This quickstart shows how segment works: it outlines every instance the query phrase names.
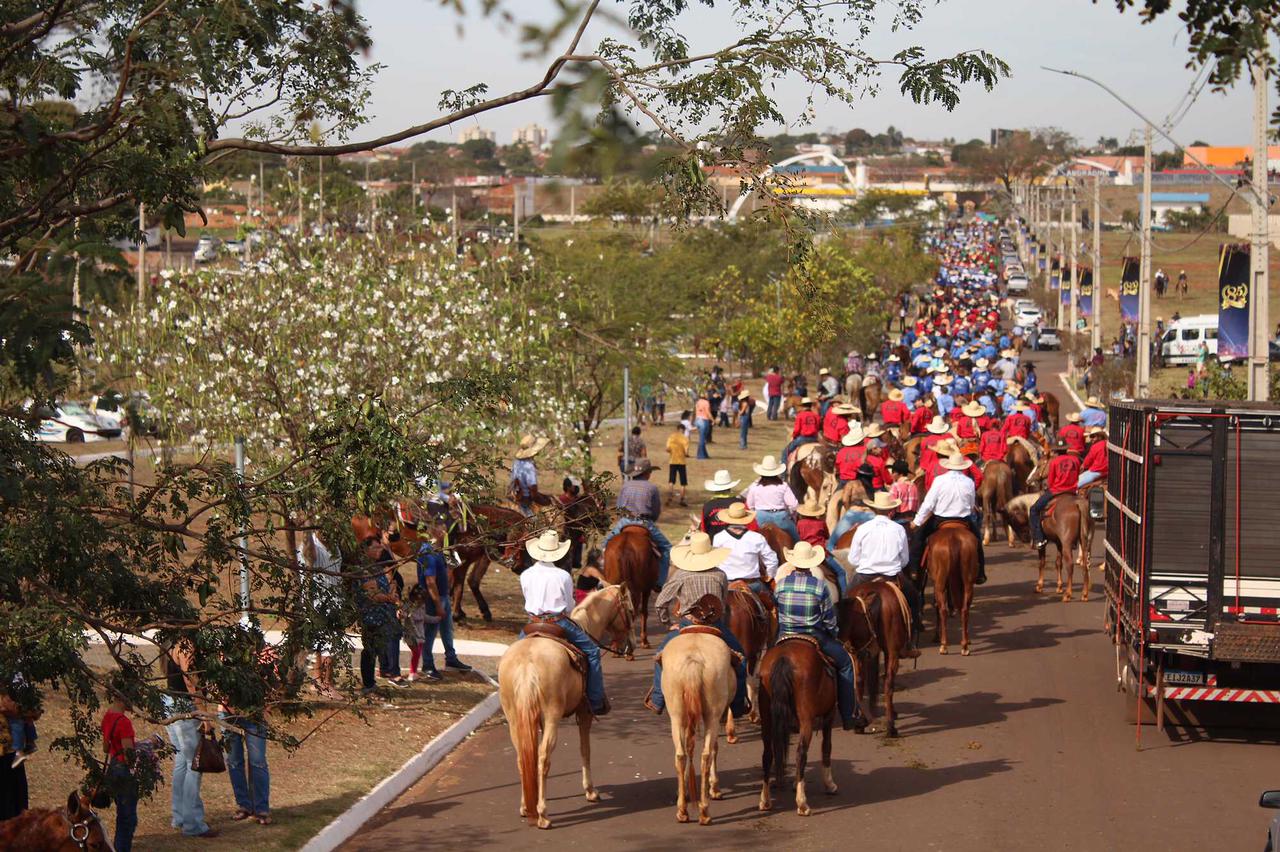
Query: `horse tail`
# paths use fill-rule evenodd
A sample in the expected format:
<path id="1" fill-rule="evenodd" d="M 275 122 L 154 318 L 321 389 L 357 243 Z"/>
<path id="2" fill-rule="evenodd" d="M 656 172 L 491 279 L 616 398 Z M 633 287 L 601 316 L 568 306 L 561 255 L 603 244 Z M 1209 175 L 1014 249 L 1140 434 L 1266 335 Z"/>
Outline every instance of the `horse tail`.
<path id="1" fill-rule="evenodd" d="M 522 789 L 522 797 L 527 806 L 530 819 L 535 819 L 539 794 L 539 762 L 538 747 L 541 722 L 541 691 L 536 672 L 531 666 L 521 671 L 521 679 L 514 692 L 515 716 L 512 722 Z"/>
<path id="2" fill-rule="evenodd" d="M 704 680 L 704 662 L 701 658 L 687 657 L 681 668 L 682 716 L 683 735 L 691 740 L 694 736 L 704 716 L 705 710 L 702 685 Z"/>
<path id="3" fill-rule="evenodd" d="M 776 779 L 781 782 L 785 773 L 785 765 L 791 732 L 799 726 L 795 706 L 794 670 L 791 660 L 782 655 L 773 667 L 769 679 L 771 730 L 771 745 L 773 752 L 773 763 Z"/>

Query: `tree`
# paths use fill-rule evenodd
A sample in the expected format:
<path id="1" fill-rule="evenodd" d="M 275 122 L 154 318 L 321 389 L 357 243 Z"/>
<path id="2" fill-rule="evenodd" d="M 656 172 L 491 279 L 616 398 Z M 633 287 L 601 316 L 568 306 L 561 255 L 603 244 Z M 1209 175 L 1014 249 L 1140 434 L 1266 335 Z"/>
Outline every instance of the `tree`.
<path id="1" fill-rule="evenodd" d="M 658 214 L 662 201 L 662 195 L 654 186 L 636 181 L 611 181 L 583 202 L 581 206 L 582 212 L 591 216 L 609 218 L 620 218 L 633 226 Z"/>
<path id="2" fill-rule="evenodd" d="M 1017 182 L 1031 180 L 1046 174 L 1053 165 L 1070 156 L 1075 146 L 1074 137 L 1056 128 L 1039 128 L 1029 131 L 1020 131 L 1004 139 L 996 146 L 957 151 L 957 162 L 968 167 L 976 178 L 1000 183 L 1009 193 Z"/>

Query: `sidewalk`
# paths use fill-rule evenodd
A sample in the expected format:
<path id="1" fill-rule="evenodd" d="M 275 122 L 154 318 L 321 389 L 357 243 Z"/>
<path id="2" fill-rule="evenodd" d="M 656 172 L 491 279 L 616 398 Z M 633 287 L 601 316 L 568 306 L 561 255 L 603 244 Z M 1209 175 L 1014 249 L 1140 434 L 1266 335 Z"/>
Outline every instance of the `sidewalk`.
<path id="1" fill-rule="evenodd" d="M 453 643 L 458 656 L 487 657 L 499 657 L 510 647 L 504 643 L 462 639 L 458 639 Z M 278 630 L 269 630 L 264 633 L 268 644 L 277 645 L 283 641 L 284 633 Z M 90 645 L 101 645 L 106 643 L 98 634 L 86 632 L 86 638 Z M 354 650 L 362 650 L 362 644 L 357 634 L 346 634 Z M 141 636 L 128 636 L 129 640 L 138 644 L 150 644 L 150 637 L 145 633 Z M 444 654 L 444 649 L 438 637 L 432 650 L 437 654 Z"/>

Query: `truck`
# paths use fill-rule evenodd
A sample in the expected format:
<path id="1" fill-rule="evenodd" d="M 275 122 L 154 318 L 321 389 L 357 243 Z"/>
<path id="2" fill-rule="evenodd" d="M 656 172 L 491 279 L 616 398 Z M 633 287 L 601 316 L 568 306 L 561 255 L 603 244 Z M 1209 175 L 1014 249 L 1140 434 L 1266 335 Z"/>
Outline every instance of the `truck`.
<path id="1" fill-rule="evenodd" d="M 1226 401 L 1122 400 L 1109 405 L 1104 581 L 1106 594 L 1104 626 L 1114 645 L 1118 687 L 1129 694 L 1135 721 L 1145 721 L 1153 710 L 1156 723 L 1163 726 L 1167 701 L 1280 704 L 1280 480 L 1280 407 L 1269 404 Z"/>

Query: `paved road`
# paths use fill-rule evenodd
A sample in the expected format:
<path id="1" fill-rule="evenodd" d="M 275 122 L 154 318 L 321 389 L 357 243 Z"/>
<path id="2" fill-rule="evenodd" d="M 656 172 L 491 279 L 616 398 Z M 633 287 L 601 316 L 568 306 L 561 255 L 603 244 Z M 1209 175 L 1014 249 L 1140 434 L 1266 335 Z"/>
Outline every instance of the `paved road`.
<path id="1" fill-rule="evenodd" d="M 899 683 L 900 740 L 836 731 L 833 771 L 841 790 L 831 798 L 821 793 L 817 770 L 811 763 L 808 787 L 813 816 L 797 817 L 790 792 L 781 792 L 770 815 L 757 812 L 761 745 L 753 727 L 739 745 L 721 744 L 720 766 L 726 799 L 712 804 L 713 826 L 679 825 L 674 818 L 673 752 L 668 721 L 651 716 L 640 704 L 651 669 L 648 654 L 631 663 L 610 658 L 605 668 L 615 712 L 593 728 L 593 771 L 602 801 L 590 805 L 581 797 L 576 728 L 564 728 L 553 762 L 549 807 L 554 829 L 542 833 L 521 821 L 514 752 L 501 719 L 482 730 L 371 823 L 344 849 L 384 852 L 446 841 L 453 848 L 593 848 L 668 849 L 679 844 L 742 848 L 763 843 L 774 849 L 976 849 L 1261 848 L 1268 813 L 1255 807 L 1260 790 L 1280 786 L 1275 735 L 1222 731 L 1206 734 L 1143 727 L 1141 752 L 1115 686 L 1112 646 L 1101 632 L 1101 580 L 1095 571 L 1091 601 L 1066 603 L 1033 594 L 1034 568 L 1029 552 L 994 544 L 989 551 L 991 582 L 979 590 L 973 618 L 974 654 L 942 657 L 930 646 L 914 671 L 907 667 Z M 1047 381 L 1055 364 L 1048 358 L 1041 370 Z"/>

